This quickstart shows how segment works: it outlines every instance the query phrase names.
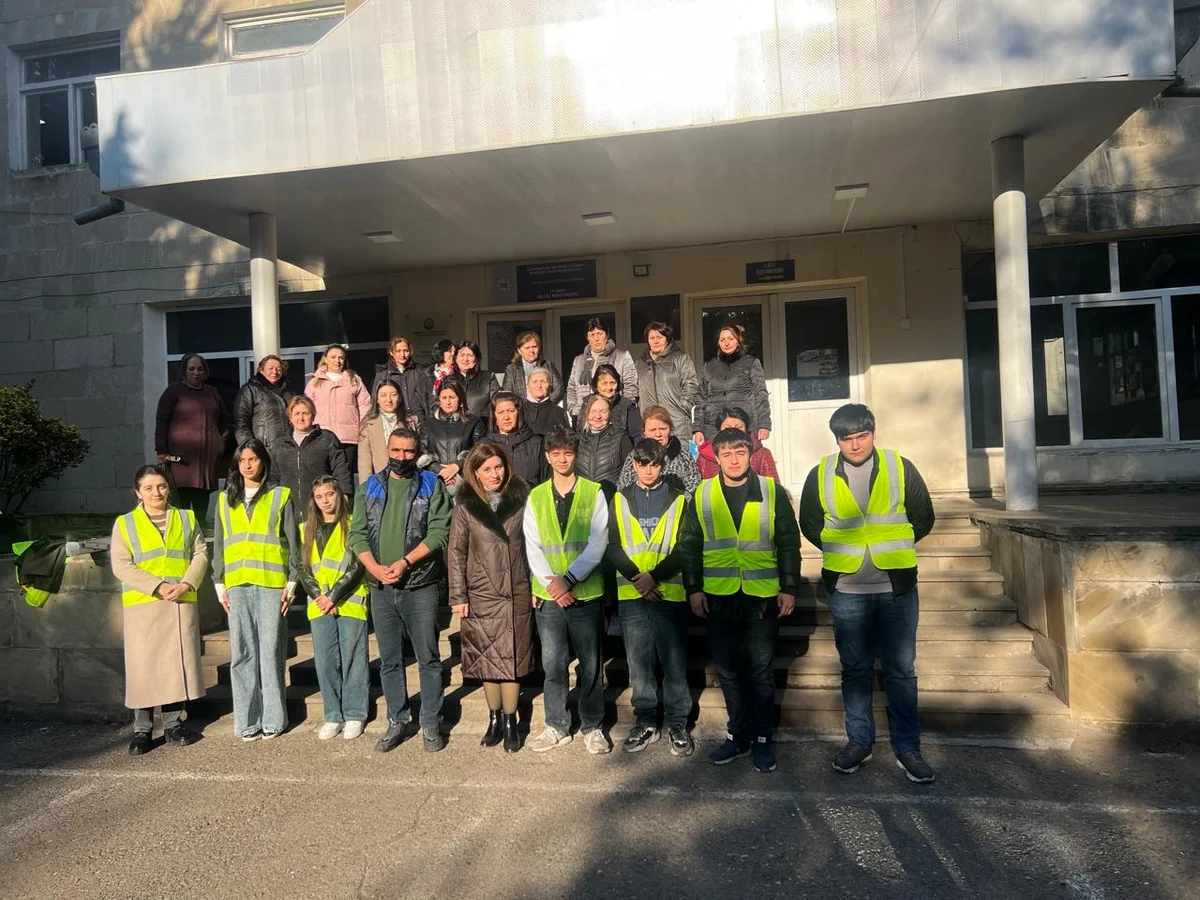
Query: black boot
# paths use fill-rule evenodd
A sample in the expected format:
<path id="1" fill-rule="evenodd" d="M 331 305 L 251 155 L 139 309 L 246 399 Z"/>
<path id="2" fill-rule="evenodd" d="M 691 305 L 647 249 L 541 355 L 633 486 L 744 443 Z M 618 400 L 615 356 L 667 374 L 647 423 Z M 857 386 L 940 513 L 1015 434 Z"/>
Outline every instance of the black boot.
<path id="1" fill-rule="evenodd" d="M 489 710 L 489 723 L 486 731 L 480 743 L 480 747 L 493 747 L 499 744 L 503 738 L 503 731 L 501 721 L 501 714 L 499 710 Z"/>
<path id="2" fill-rule="evenodd" d="M 517 714 L 504 713 L 502 716 L 502 722 L 504 745 L 505 753 L 516 753 L 520 747 L 520 740 L 518 731 Z"/>

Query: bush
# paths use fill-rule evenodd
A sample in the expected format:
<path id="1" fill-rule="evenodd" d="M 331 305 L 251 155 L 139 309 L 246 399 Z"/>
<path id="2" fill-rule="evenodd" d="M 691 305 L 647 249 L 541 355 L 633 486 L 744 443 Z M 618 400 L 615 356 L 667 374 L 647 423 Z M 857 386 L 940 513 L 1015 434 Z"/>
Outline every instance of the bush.
<path id="1" fill-rule="evenodd" d="M 65 423 L 60 419 L 42 417 L 37 399 L 31 393 L 33 382 L 20 387 L 0 387 L 0 515 L 14 515 L 19 512 L 32 493 L 48 481 L 60 476 L 68 469 L 80 465 L 89 450 L 89 445 L 76 427 Z"/>

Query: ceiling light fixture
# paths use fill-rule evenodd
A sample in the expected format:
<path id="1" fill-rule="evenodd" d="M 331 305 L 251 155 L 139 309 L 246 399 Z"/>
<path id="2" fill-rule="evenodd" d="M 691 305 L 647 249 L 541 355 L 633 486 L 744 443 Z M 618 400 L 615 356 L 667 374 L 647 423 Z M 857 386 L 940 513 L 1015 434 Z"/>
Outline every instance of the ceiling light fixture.
<path id="1" fill-rule="evenodd" d="M 615 215 L 610 211 L 585 213 L 581 217 L 584 222 L 591 226 L 596 226 L 614 224 L 616 220 Z"/>
<path id="2" fill-rule="evenodd" d="M 370 241 L 379 244 L 401 243 L 402 239 L 400 235 L 394 231 L 390 230 L 374 231 L 366 232 L 362 235 Z"/>
<path id="3" fill-rule="evenodd" d="M 841 233 L 845 234 L 856 201 L 867 196 L 869 188 L 869 183 L 841 185 L 834 187 L 834 201 L 850 201 L 841 229 Z"/>

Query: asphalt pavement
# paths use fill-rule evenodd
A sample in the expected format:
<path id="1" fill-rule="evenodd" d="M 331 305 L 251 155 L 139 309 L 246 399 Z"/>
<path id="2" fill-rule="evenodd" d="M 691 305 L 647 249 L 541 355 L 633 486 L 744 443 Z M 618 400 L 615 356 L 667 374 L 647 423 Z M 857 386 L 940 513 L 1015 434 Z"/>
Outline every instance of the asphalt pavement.
<path id="1" fill-rule="evenodd" d="M 718 768 L 707 763 L 708 741 L 689 759 L 672 758 L 664 740 L 637 754 L 587 755 L 580 740 L 545 754 L 479 748 L 477 735 L 454 733 L 445 752 L 426 755 L 415 738 L 385 756 L 372 752 L 378 728 L 355 741 L 318 742 L 310 723 L 269 742 L 240 743 L 226 718 L 205 726 L 205 739 L 187 748 L 160 746 L 139 759 L 127 756 L 129 731 L 111 726 L 10 722 L 0 724 L 0 898 L 80 898 L 556 898 L 872 898 L 1182 898 L 1200 898 L 1200 749 L 1171 739 L 1138 746 L 1114 737 L 1091 733 L 1066 750 L 926 743 L 925 754 L 939 776 L 931 787 L 908 784 L 886 745 L 857 775 L 838 775 L 828 766 L 836 745 L 818 740 L 778 743 L 779 769 L 770 775 L 757 774 L 746 759 Z"/>

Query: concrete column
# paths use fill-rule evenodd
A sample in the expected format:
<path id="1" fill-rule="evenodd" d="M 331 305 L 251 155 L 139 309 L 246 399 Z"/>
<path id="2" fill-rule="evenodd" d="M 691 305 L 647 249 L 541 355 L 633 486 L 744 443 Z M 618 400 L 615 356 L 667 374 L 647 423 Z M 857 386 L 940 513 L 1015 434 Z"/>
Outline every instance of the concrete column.
<path id="1" fill-rule="evenodd" d="M 255 364 L 265 356 L 280 353 L 279 299 L 278 294 L 277 228 L 275 215 L 254 212 L 249 218 L 250 222 L 252 339 Z"/>
<path id="2" fill-rule="evenodd" d="M 1024 137 L 1010 136 L 992 142 L 993 208 L 1000 375 L 1005 469 L 1006 507 L 1011 510 L 1035 510 L 1038 505 L 1037 465 L 1029 284 L 1024 144 Z"/>

